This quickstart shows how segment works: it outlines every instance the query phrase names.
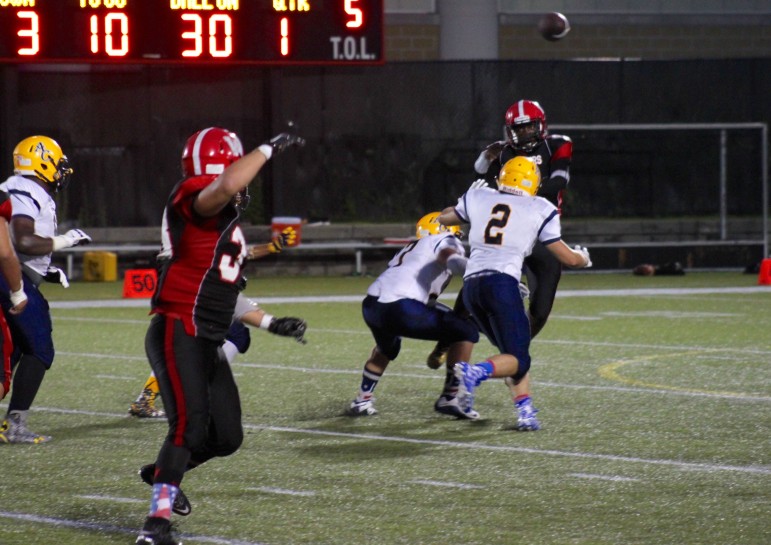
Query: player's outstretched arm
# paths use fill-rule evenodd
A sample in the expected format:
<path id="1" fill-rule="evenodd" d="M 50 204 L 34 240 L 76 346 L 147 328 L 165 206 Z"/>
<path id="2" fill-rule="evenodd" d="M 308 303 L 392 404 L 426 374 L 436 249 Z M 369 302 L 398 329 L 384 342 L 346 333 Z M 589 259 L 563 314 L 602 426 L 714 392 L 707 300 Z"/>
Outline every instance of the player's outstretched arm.
<path id="1" fill-rule="evenodd" d="M 194 204 L 195 212 L 204 217 L 211 217 L 220 212 L 230 201 L 234 196 L 248 186 L 271 157 L 275 156 L 293 146 L 303 146 L 306 142 L 301 137 L 287 133 L 281 133 L 231 164 L 210 184 L 199 193 Z"/>
<path id="2" fill-rule="evenodd" d="M 583 247 L 577 246 L 572 250 L 564 241 L 560 240 L 546 246 L 561 263 L 572 268 L 587 268 L 592 266 L 592 264 L 588 250 Z"/>

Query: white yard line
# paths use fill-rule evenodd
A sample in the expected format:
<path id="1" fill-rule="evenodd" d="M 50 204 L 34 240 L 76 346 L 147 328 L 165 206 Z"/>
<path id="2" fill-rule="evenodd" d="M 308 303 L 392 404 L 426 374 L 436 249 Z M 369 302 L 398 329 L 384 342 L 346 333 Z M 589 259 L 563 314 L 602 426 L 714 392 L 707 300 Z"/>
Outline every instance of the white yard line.
<path id="1" fill-rule="evenodd" d="M 329 431 L 325 430 L 254 424 L 245 423 L 244 428 L 254 430 L 265 430 L 280 433 L 313 435 L 351 439 L 359 439 L 457 448 L 480 451 L 515 453 L 524 453 L 536 455 L 565 457 L 571 458 L 654 465 L 709 472 L 725 471 L 752 474 L 771 475 L 771 467 L 761 466 L 744 466 L 691 462 L 684 462 L 676 460 L 656 459 L 604 454 L 521 447 L 505 445 L 489 445 L 476 442 L 468 442 L 420 439 L 404 437 Z M 74 414 L 124 419 L 129 417 L 120 413 L 113 413 L 63 409 L 52 407 L 32 407 L 33 412 L 46 412 L 64 414 Z M 163 420 L 151 419 L 157 423 Z"/>

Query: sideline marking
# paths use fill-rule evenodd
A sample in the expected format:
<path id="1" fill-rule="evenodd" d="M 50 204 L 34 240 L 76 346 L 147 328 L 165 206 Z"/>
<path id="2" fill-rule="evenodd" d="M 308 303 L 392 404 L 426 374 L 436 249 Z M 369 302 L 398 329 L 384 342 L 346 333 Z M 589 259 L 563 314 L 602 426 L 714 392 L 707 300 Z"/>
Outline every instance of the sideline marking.
<path id="1" fill-rule="evenodd" d="M 651 288 L 627 289 L 557 290 L 556 298 L 579 297 L 591 297 L 608 296 L 612 297 L 676 295 L 721 294 L 743 294 L 762 293 L 771 294 L 771 289 L 761 286 L 752 287 L 720 287 L 698 288 Z M 309 296 L 252 297 L 261 304 L 312 303 L 339 303 L 362 302 L 364 295 Z M 49 302 L 50 308 L 56 309 L 98 308 L 111 307 L 145 307 L 149 309 L 149 301 L 142 299 L 115 299 L 111 300 L 67 301 L 57 301 Z M 439 299 L 453 300 L 457 297 L 457 293 L 444 293 Z"/>

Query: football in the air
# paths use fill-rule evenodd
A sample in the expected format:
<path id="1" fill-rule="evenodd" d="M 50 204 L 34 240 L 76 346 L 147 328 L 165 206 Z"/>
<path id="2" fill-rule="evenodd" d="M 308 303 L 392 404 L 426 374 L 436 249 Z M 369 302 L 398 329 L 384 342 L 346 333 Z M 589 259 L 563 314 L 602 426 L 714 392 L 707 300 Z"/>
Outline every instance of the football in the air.
<path id="1" fill-rule="evenodd" d="M 557 41 L 563 38 L 567 35 L 571 28 L 568 20 L 563 14 L 556 12 L 551 12 L 542 16 L 538 24 L 538 31 L 546 40 L 553 41 Z"/>

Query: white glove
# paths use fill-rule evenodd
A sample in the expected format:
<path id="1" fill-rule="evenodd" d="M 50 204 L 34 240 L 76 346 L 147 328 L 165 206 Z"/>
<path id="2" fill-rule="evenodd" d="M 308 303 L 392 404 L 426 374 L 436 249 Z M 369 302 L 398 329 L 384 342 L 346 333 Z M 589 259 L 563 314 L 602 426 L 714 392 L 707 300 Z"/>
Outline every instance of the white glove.
<path id="1" fill-rule="evenodd" d="M 83 231 L 79 229 L 71 229 L 64 234 L 53 237 L 53 251 L 57 251 L 62 249 L 76 246 L 82 244 L 86 244 L 92 241 L 91 237 Z"/>
<path id="2" fill-rule="evenodd" d="M 481 178 L 476 180 L 470 185 L 469 189 L 479 189 L 489 187 L 485 179 Z"/>
<path id="3" fill-rule="evenodd" d="M 65 288 L 69 288 L 69 283 L 67 277 L 65 273 L 62 269 L 55 267 L 49 266 L 43 279 L 47 282 L 55 283 L 59 283 Z"/>
<path id="4" fill-rule="evenodd" d="M 586 261 L 586 265 L 584 265 L 584 268 L 588 268 L 592 266 L 592 262 L 591 261 L 589 252 L 587 248 L 576 245 L 573 249 L 584 257 Z"/>

